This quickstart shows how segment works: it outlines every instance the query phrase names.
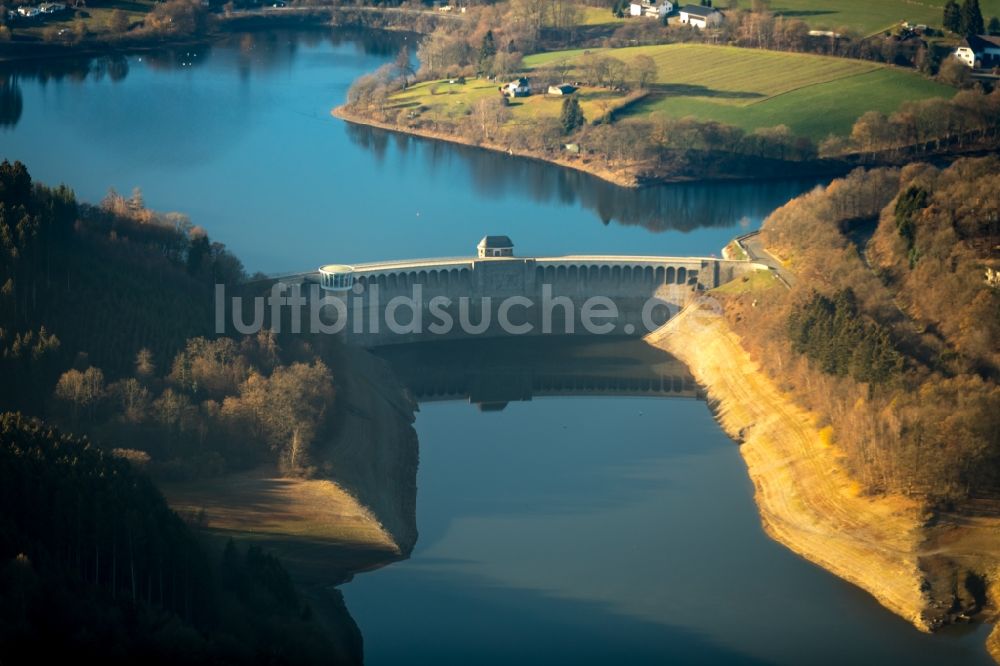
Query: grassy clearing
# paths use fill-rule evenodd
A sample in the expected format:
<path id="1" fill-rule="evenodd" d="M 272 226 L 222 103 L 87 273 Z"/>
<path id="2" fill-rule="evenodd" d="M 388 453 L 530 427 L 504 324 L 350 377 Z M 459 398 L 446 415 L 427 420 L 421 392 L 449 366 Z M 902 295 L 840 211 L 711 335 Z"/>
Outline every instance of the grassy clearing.
<path id="1" fill-rule="evenodd" d="M 419 111 L 421 118 L 436 121 L 457 121 L 468 115 L 477 101 L 486 98 L 493 98 L 499 95 L 497 83 L 480 79 L 470 79 L 464 84 L 452 84 L 442 80 L 419 83 L 392 97 L 390 108 L 398 110 L 408 109 Z M 538 120 L 544 118 L 558 118 L 564 97 L 536 94 L 529 97 L 510 100 L 510 122 L 514 123 Z M 609 110 L 613 111 L 629 100 L 626 96 L 603 89 L 583 87 L 576 92 L 585 116 L 590 119 L 599 117 Z"/>
<path id="2" fill-rule="evenodd" d="M 780 283 L 771 271 L 765 270 L 756 270 L 756 271 L 718 287 L 712 291 L 721 294 L 735 294 L 757 292 L 772 288 Z"/>
<path id="3" fill-rule="evenodd" d="M 232 534 L 253 534 L 305 539 L 343 544 L 391 548 L 394 544 L 368 511 L 353 497 L 331 481 L 284 478 L 271 468 L 228 475 L 224 478 L 160 484 L 172 508 L 186 514 L 194 514 L 204 510 L 208 528 Z"/>
<path id="4" fill-rule="evenodd" d="M 744 260 L 750 259 L 738 241 L 734 239 L 728 243 L 725 249 L 726 254 L 723 255 L 731 259 Z"/>
<path id="5" fill-rule="evenodd" d="M 623 18 L 619 18 L 613 15 L 609 8 L 605 7 L 595 7 L 583 5 L 578 7 L 580 17 L 577 25 L 588 26 L 593 25 L 622 24 L 629 19 Z"/>
<path id="6" fill-rule="evenodd" d="M 659 111 L 676 118 L 688 116 L 735 125 L 748 130 L 786 124 L 797 134 L 821 140 L 831 133 L 847 134 L 855 120 L 870 109 L 889 113 L 908 100 L 952 96 L 954 90 L 911 72 L 862 61 L 822 56 L 693 44 L 672 44 L 600 51 L 628 62 L 641 54 L 651 56 L 657 63 L 659 72 L 652 94 L 628 111 L 637 116 Z M 530 68 L 565 62 L 572 65 L 582 54 L 580 50 L 528 56 L 525 61 Z"/>
<path id="7" fill-rule="evenodd" d="M 835 2 L 811 0 L 773 0 L 771 10 L 777 14 L 805 21 L 812 29 L 839 30 L 846 27 L 868 35 L 887 29 L 905 20 L 913 24 L 924 24 L 940 28 L 945 0 L 839 0 Z M 1000 14 L 1000 0 L 979 0 L 984 17 Z"/>

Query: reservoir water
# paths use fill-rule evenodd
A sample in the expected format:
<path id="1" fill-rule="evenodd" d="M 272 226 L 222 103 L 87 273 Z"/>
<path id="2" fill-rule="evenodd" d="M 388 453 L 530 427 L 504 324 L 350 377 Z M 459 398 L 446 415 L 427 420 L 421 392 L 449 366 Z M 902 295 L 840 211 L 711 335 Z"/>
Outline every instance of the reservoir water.
<path id="1" fill-rule="evenodd" d="M 858 590 L 788 552 L 763 534 L 737 445 L 726 437 L 696 393 L 670 396 L 557 392 L 477 406 L 465 400 L 424 401 L 415 423 L 420 441 L 417 507 L 419 539 L 410 559 L 356 577 L 341 589 L 364 638 L 365 663 L 783 663 L 987 663 L 983 631 L 923 636 Z M 391 59 L 413 36 L 314 31 L 234 35 L 210 46 L 154 54 L 23 63 L 0 67 L 0 158 L 23 160 L 38 181 L 69 183 L 83 200 L 97 202 L 111 186 L 123 194 L 141 186 L 147 206 L 182 212 L 241 257 L 250 273 L 308 270 L 322 263 L 468 254 L 483 234 L 508 234 L 521 254 L 595 253 L 701 255 L 716 253 L 733 236 L 757 226 L 768 213 L 816 182 L 674 185 L 630 191 L 548 165 L 346 125 L 329 115 L 353 79 Z M 517 361 L 518 351 L 497 365 L 531 373 L 533 361 Z M 634 356 L 624 352 L 614 363 L 627 364 Z"/>

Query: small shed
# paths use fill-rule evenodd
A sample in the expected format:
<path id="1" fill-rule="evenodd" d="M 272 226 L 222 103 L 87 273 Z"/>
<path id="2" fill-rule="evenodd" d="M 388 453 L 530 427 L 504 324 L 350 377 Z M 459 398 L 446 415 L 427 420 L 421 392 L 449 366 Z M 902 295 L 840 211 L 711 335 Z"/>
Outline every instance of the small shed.
<path id="1" fill-rule="evenodd" d="M 577 88 L 571 84 L 565 83 L 555 85 L 550 85 L 548 88 L 548 94 L 551 95 L 560 95 L 559 96 L 572 94 Z"/>

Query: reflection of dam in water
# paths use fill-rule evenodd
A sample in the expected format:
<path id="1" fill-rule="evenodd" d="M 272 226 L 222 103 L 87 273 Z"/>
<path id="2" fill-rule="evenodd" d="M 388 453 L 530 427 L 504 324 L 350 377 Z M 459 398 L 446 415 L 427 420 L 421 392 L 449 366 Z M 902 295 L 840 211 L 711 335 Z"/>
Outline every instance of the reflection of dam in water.
<path id="1" fill-rule="evenodd" d="M 532 400 L 537 397 L 610 396 L 635 397 L 702 397 L 697 384 L 682 362 L 638 340 L 618 338 L 595 341 L 568 337 L 524 339 L 492 339 L 421 343 L 380 348 L 375 353 L 389 362 L 399 381 L 410 391 L 416 402 L 467 400 L 485 410 L 502 409 L 508 402 Z"/>

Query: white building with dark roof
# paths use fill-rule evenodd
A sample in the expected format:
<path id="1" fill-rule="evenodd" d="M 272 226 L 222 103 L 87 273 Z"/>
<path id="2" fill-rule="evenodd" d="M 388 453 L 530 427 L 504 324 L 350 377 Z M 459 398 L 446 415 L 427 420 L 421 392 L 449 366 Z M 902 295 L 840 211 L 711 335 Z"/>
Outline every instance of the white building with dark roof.
<path id="1" fill-rule="evenodd" d="M 630 16 L 637 17 L 642 16 L 656 18 L 662 18 L 667 16 L 674 8 L 674 4 L 669 0 L 661 0 L 658 2 L 655 0 L 635 0 L 630 3 L 629 10 Z"/>
<path id="2" fill-rule="evenodd" d="M 988 35 L 972 35 L 965 39 L 952 54 L 970 68 L 990 68 L 1000 65 L 1000 37 Z"/>
<path id="3" fill-rule="evenodd" d="M 488 235 L 483 237 L 477 246 L 478 254 L 478 258 L 499 257 L 513 257 L 513 244 L 509 236 L 501 235 L 496 236 Z"/>
<path id="4" fill-rule="evenodd" d="M 704 29 L 710 26 L 717 26 L 722 22 L 724 17 L 722 12 L 715 8 L 698 5 L 686 5 L 679 10 L 680 23 L 693 26 L 700 29 Z"/>

